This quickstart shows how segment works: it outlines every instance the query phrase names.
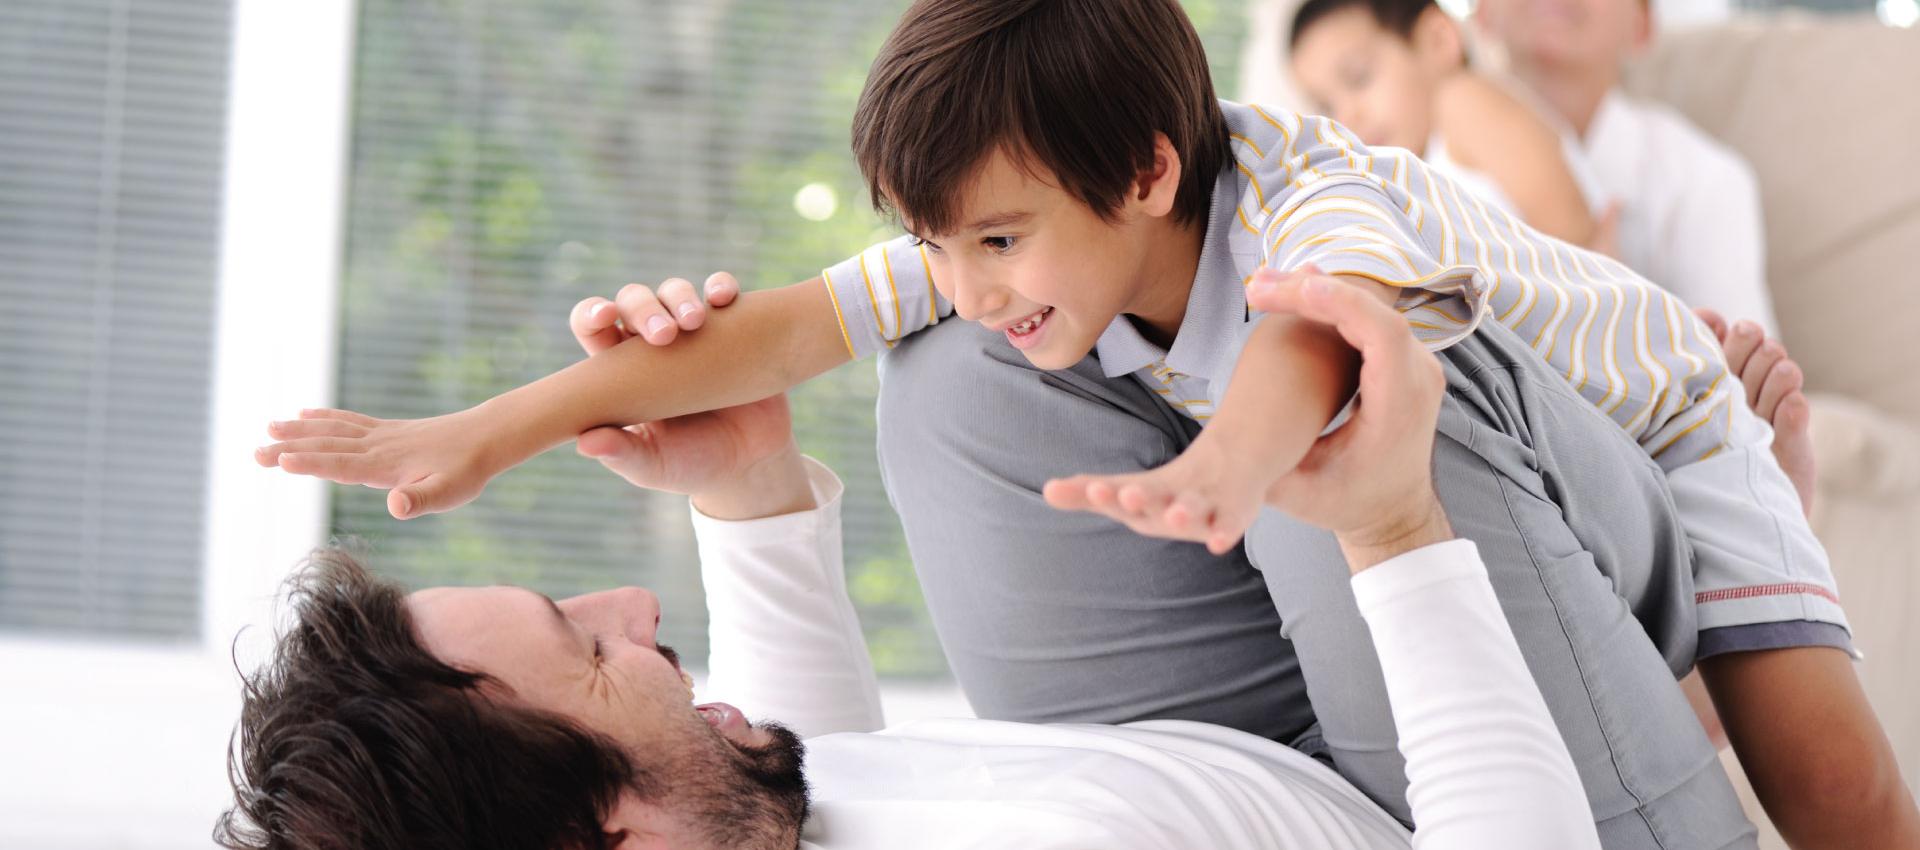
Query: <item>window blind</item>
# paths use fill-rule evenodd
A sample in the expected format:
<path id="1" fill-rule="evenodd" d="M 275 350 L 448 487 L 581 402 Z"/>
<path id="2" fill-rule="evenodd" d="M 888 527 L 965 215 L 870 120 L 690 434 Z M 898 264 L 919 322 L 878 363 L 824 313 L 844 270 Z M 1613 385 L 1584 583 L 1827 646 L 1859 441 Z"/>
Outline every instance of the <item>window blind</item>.
<path id="1" fill-rule="evenodd" d="M 848 149 L 852 111 L 869 63 L 906 4 L 903 0 L 738 0 L 724 3 L 617 0 L 474 0 L 455 3 L 367 0 L 360 3 L 344 270 L 339 402 L 381 417 L 418 417 L 459 409 L 563 367 L 581 356 L 566 327 L 567 310 L 580 298 L 679 275 L 698 282 L 715 269 L 731 270 L 750 288 L 791 283 L 896 232 L 871 214 Z M 635 583 L 657 591 L 665 609 L 661 638 L 695 661 L 706 656 L 704 609 L 684 499 L 641 492 L 564 448 L 503 475 L 474 503 L 453 513 L 399 523 L 386 516 L 382 492 L 336 487 L 332 501 L 335 530 L 369 539 L 376 567 L 412 585 L 513 582 L 561 596 Z M 873 440 L 874 364 L 844 366 L 793 393 L 801 448 L 832 466 L 846 480 L 845 527 L 849 583 L 881 673 L 936 676 L 944 670 L 895 519 L 878 479 Z M 1237 3 L 1199 3 L 1195 20 L 1218 35 L 1214 58 L 1231 63 L 1244 19 Z"/>
<path id="2" fill-rule="evenodd" d="M 199 632 L 204 495 L 231 14 L 230 3 L 186 0 L 8 0 L 0 6 L 0 631 L 163 642 L 195 639 Z"/>

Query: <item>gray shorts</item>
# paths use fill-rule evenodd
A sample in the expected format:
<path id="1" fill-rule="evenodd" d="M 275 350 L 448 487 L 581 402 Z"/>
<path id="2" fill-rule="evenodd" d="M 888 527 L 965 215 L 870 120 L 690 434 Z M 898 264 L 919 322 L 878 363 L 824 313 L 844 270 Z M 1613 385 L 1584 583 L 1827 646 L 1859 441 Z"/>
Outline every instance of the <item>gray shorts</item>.
<path id="1" fill-rule="evenodd" d="M 1066 371 L 1037 371 L 997 335 L 970 323 L 946 322 L 910 337 L 881 360 L 879 460 L 943 648 L 960 685 L 981 717 L 1032 722 L 1124 722 L 1162 717 L 1214 722 L 1316 750 L 1387 811 L 1407 821 L 1406 779 L 1377 658 L 1348 586 L 1348 571 L 1331 536 L 1271 510 L 1262 515 L 1239 550 L 1214 558 L 1200 546 L 1142 537 L 1099 516 L 1053 511 L 1038 495 L 1045 480 L 1078 473 L 1135 471 L 1162 465 L 1183 450 L 1200 428 L 1131 377 L 1106 378 L 1092 357 Z M 1435 445 L 1435 481 L 1456 532 L 1478 543 L 1506 615 L 1581 773 L 1605 847 L 1672 849 L 1753 846 L 1753 830 L 1674 679 L 1693 665 L 1699 635 L 1689 551 L 1661 472 L 1621 429 L 1577 395 L 1507 328 L 1493 324 L 1440 355 L 1450 384 Z"/>

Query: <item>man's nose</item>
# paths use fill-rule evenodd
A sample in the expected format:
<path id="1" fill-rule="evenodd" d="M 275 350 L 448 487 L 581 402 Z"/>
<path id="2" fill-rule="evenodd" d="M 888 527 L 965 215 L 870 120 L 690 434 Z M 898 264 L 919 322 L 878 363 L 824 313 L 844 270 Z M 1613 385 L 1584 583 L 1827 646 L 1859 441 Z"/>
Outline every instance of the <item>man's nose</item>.
<path id="1" fill-rule="evenodd" d="M 621 636 L 632 642 L 653 649 L 661 614 L 659 598 L 648 589 L 637 587 L 622 587 L 565 600 L 561 604 L 575 620 L 608 637 Z"/>

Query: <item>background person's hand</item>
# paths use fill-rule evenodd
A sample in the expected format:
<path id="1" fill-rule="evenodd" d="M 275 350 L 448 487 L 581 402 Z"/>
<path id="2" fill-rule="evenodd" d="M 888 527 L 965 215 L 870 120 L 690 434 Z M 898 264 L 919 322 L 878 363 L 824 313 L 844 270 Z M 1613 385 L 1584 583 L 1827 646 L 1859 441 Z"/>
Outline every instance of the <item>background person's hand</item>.
<path id="1" fill-rule="evenodd" d="M 1267 503 L 1293 516 L 1334 532 L 1355 572 L 1393 556 L 1454 537 L 1432 484 L 1432 449 L 1438 414 L 1445 388 L 1444 373 L 1436 358 L 1420 345 L 1396 311 L 1357 287 L 1331 285 L 1316 276 L 1261 272 L 1248 289 L 1249 306 L 1270 313 L 1289 313 L 1332 326 L 1362 357 L 1357 399 L 1350 419 L 1342 427 L 1317 441 L 1299 465 L 1269 489 Z"/>
<path id="2" fill-rule="evenodd" d="M 752 403 L 627 427 L 601 427 L 582 433 L 577 439 L 577 450 L 638 487 L 690 495 L 705 513 L 727 520 L 804 508 L 802 496 L 810 496 L 799 468 L 786 396 L 778 395 Z M 589 356 L 638 335 L 652 345 L 670 345 L 683 331 L 696 331 L 706 320 L 706 306 L 686 280 L 672 279 L 662 284 L 658 293 L 639 283 L 626 286 L 611 300 L 595 296 L 580 301 L 570 313 L 569 328 Z M 733 276 L 720 271 L 705 282 L 706 302 L 718 308 L 732 303 L 740 291 Z"/>

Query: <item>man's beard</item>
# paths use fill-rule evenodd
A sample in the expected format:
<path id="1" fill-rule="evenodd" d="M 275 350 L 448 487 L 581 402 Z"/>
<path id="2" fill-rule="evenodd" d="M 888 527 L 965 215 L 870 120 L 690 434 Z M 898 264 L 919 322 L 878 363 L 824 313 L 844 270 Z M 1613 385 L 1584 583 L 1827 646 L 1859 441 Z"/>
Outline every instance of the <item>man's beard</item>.
<path id="1" fill-rule="evenodd" d="M 710 847 L 794 849 L 808 812 L 808 790 L 803 771 L 804 746 L 798 736 L 783 725 L 768 722 L 754 726 L 767 732 L 773 741 L 763 747 L 738 744 L 716 735 L 726 751 L 724 768 L 703 771 L 674 792 L 675 804 L 684 808 L 690 822 L 702 831 Z"/>

